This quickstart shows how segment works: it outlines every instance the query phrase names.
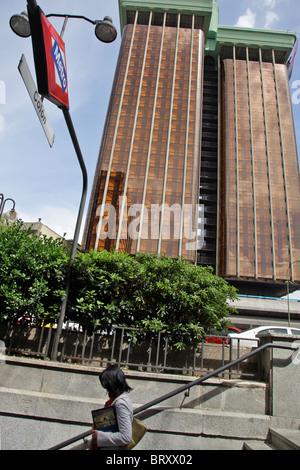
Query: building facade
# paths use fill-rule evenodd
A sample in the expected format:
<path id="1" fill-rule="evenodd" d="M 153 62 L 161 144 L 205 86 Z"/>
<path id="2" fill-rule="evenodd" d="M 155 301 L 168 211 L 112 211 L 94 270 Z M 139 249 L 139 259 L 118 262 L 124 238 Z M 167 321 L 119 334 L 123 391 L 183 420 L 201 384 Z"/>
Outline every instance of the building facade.
<path id="1" fill-rule="evenodd" d="M 219 26 L 218 4 L 213 0 L 163 0 L 159 3 L 148 0 L 120 0 L 122 43 L 94 180 L 84 235 L 84 249 L 127 251 L 132 255 L 141 252 L 185 258 L 194 263 L 212 266 L 217 274 L 237 286 L 241 292 L 276 296 L 285 294 L 287 277 L 293 281 L 291 289 L 299 287 L 300 275 L 300 230 L 300 188 L 298 160 L 286 64 L 295 44 L 296 36 L 292 33 Z"/>

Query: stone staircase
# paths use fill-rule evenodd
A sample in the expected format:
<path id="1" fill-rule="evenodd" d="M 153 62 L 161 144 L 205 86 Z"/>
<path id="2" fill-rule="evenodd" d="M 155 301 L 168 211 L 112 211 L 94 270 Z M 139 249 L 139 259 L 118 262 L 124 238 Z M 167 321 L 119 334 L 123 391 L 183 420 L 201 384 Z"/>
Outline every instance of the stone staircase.
<path id="1" fill-rule="evenodd" d="M 267 388 L 265 383 L 248 381 L 219 379 L 215 378 L 192 388 L 188 396 L 182 393 L 142 412 L 139 416 L 147 425 L 148 431 L 136 450 L 170 451 L 175 450 L 227 450 L 288 448 L 287 446 L 299 449 L 300 419 L 292 416 L 271 416 L 266 413 L 266 402 Z M 88 430 L 91 424 L 91 410 L 100 407 L 106 400 L 106 396 L 99 383 L 98 377 L 99 369 L 90 367 L 19 358 L 7 358 L 6 363 L 1 364 L 0 377 L 0 401 L 1 445 L 2 450 L 16 449 L 45 450 Z M 128 381 L 133 388 L 131 396 L 135 408 L 177 388 L 186 383 L 194 380 L 193 377 L 133 372 L 127 372 Z M 83 442 L 79 441 L 65 449 L 84 448 Z"/>
<path id="2" fill-rule="evenodd" d="M 266 441 L 256 440 L 249 440 L 244 442 L 243 450 L 253 450 L 257 451 L 272 450 L 300 450 L 300 430 L 286 429 L 276 429 L 270 428 L 269 433 L 268 439 Z"/>

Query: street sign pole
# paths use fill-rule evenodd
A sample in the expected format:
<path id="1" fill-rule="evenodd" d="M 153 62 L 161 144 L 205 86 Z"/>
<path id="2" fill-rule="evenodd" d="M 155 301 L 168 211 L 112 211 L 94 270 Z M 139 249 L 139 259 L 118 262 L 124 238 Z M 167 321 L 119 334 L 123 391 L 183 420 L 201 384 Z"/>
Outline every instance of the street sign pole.
<path id="1" fill-rule="evenodd" d="M 74 261 L 76 255 L 79 235 L 83 214 L 87 192 L 88 180 L 86 168 L 71 118 L 70 114 L 68 109 L 64 108 L 62 110 L 74 147 L 82 172 L 83 184 L 82 194 L 76 226 L 72 246 L 69 263 L 66 279 L 65 294 L 62 302 L 61 309 L 58 321 L 58 324 L 54 340 L 51 359 L 55 361 L 57 360 L 59 343 L 61 336 L 64 321 L 71 281 L 71 273 Z"/>
<path id="2" fill-rule="evenodd" d="M 57 361 L 58 349 L 61 336 L 68 298 L 70 286 L 72 266 L 76 255 L 79 235 L 87 192 L 88 181 L 86 168 L 69 111 L 68 93 L 68 89 L 64 48 L 64 44 L 61 38 L 49 22 L 37 4 L 35 0 L 27 0 L 28 14 L 30 23 L 35 64 L 38 84 L 38 88 L 41 94 L 61 108 L 63 113 L 82 173 L 83 181 L 83 186 L 81 200 L 74 235 L 66 279 L 65 294 L 62 303 L 52 350 L 51 360 Z"/>

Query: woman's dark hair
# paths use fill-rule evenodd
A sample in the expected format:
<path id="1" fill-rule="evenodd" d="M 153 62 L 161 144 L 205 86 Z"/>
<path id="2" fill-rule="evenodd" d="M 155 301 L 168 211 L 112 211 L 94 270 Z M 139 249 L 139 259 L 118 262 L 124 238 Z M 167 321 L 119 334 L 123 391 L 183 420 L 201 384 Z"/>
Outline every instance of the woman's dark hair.
<path id="1" fill-rule="evenodd" d="M 110 366 L 101 373 L 99 377 L 100 382 L 103 388 L 107 390 L 109 394 L 115 396 L 119 393 L 129 392 L 133 389 L 128 385 L 125 376 L 122 370 L 116 365 Z"/>

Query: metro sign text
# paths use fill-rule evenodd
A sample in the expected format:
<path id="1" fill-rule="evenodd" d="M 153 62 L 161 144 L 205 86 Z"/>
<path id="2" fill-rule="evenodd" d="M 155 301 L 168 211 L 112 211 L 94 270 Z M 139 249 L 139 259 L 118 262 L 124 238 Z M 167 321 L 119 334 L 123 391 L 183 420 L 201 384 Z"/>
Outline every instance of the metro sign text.
<path id="1" fill-rule="evenodd" d="M 64 95 L 67 89 L 67 78 L 66 74 L 65 63 L 63 59 L 64 55 L 60 48 L 56 39 L 55 38 L 53 47 L 51 51 L 52 57 L 53 57 L 56 68 L 56 69 L 60 82 L 61 87 Z"/>

